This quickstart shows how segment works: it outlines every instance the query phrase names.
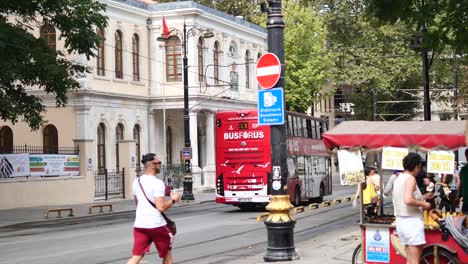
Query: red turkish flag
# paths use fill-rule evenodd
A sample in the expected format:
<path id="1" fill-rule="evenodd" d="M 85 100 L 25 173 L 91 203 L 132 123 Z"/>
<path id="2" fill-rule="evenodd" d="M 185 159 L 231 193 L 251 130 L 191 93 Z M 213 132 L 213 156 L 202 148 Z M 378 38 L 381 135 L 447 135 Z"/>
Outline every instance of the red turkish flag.
<path id="1" fill-rule="evenodd" d="M 163 31 L 162 35 L 164 38 L 168 38 L 169 36 L 169 30 L 166 23 L 164 16 L 162 19 L 163 27 Z"/>

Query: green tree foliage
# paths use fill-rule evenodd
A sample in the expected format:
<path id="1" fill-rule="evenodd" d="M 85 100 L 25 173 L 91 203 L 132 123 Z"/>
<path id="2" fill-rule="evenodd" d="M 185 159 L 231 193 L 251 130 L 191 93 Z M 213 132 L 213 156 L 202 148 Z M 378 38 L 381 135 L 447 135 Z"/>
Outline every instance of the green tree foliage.
<path id="1" fill-rule="evenodd" d="M 408 48 L 408 41 L 412 31 L 402 23 L 395 23 L 391 25 L 381 25 L 371 18 L 364 17 L 364 0 L 349 0 L 345 1 L 327 0 L 321 2 L 321 8 L 325 17 L 325 22 L 327 29 L 328 51 L 335 55 L 336 74 L 333 80 L 338 84 L 342 83 L 350 85 L 363 94 L 370 94 L 372 90 L 377 90 L 379 94 L 398 94 L 398 90 L 403 88 L 417 88 L 417 84 L 412 80 L 421 76 L 421 59 L 415 52 Z M 361 96 L 350 96 L 350 102 L 355 104 L 355 113 L 365 98 Z M 415 109 L 417 104 L 409 104 L 408 110 Z M 368 119 L 372 114 L 372 107 L 369 115 L 360 115 Z M 400 108 L 397 104 L 388 106 Z M 368 111 L 369 107 L 363 110 Z M 407 85 L 415 85 L 412 87 Z"/>
<path id="2" fill-rule="evenodd" d="M 468 85 L 466 81 L 467 75 L 468 33 L 468 1 L 464 0 L 446 0 L 442 1 L 424 0 L 366 0 L 366 14 L 370 17 L 374 17 L 378 18 L 380 22 L 391 24 L 397 22 L 404 23 L 413 30 L 415 37 L 421 37 L 420 29 L 422 25 L 426 26 L 427 32 L 422 35 L 422 41 L 421 46 L 435 52 L 432 68 L 430 69 L 431 89 L 435 88 L 450 89 L 453 85 L 453 79 L 448 76 L 452 74 L 453 63 L 450 59 L 452 51 L 455 51 L 458 57 L 457 65 L 459 94 L 457 98 L 453 99 L 453 93 L 447 92 L 436 92 L 433 97 L 437 98 L 442 103 L 450 103 L 457 102 L 458 106 L 462 105 L 464 100 L 468 100 Z"/>
<path id="3" fill-rule="evenodd" d="M 21 118 L 33 129 L 38 129 L 44 122 L 44 113 L 46 109 L 42 102 L 42 99 L 28 92 L 33 87 L 55 96 L 57 106 L 64 106 L 67 102 L 67 92 L 81 88 L 76 79 L 81 76 L 87 71 L 86 67 L 66 59 L 65 55 L 75 53 L 84 54 L 88 59 L 94 55 L 93 51 L 99 40 L 95 30 L 96 27 L 106 27 L 108 18 L 100 13 L 106 9 L 104 5 L 92 0 L 60 0 L 26 1 L 4 0 L 0 2 L 0 116 L 3 121 L 10 121 L 15 124 Z M 58 39 L 64 39 L 65 51 L 50 49 L 45 41 L 32 31 L 36 28 L 40 28 L 46 23 L 52 25 L 57 31 Z"/>
<path id="4" fill-rule="evenodd" d="M 286 103 L 288 109 L 301 112 L 305 112 L 319 98 L 323 95 L 323 88 L 332 76 L 332 68 L 333 62 L 329 54 L 326 49 L 326 43 L 322 36 L 325 34 L 321 15 L 319 10 L 313 5 L 303 5 L 295 1 L 284 1 L 285 35 L 286 91 Z"/>
<path id="5" fill-rule="evenodd" d="M 422 25 L 426 25 L 428 31 L 423 37 L 423 45 L 430 48 L 441 51 L 447 44 L 461 53 L 468 53 L 468 25 L 467 21 L 468 13 L 468 2 L 465 0 L 446 0 L 442 1 L 426 0 L 365 0 L 366 12 L 369 16 L 376 17 L 385 22 L 394 23 L 401 21 L 412 27 L 416 32 L 420 29 Z"/>

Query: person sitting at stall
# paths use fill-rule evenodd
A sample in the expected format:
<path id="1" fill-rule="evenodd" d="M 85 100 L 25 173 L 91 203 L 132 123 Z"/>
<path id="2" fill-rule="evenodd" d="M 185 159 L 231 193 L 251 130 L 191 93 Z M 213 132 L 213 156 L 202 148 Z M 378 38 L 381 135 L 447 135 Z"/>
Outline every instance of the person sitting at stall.
<path id="1" fill-rule="evenodd" d="M 441 186 L 439 190 L 441 201 L 439 205 L 439 210 L 445 209 L 446 212 L 454 213 L 456 210 L 456 202 L 458 195 L 458 190 L 460 183 L 460 179 L 458 174 L 442 174 L 442 181 Z"/>
<path id="2" fill-rule="evenodd" d="M 419 264 L 420 258 L 422 254 L 424 244 L 426 243 L 424 229 L 423 210 L 429 210 L 431 207 L 431 203 L 424 201 L 433 197 L 433 193 L 429 192 L 423 196 L 420 190 L 417 186 L 415 178 L 421 170 L 422 158 L 417 153 L 409 153 L 403 160 L 404 172 L 398 176 L 394 183 L 393 191 L 392 195 L 393 199 L 394 212 L 396 217 L 396 228 L 400 242 L 404 245 L 407 255 L 407 264 Z"/>
<path id="3" fill-rule="evenodd" d="M 366 180 L 358 186 L 353 201 L 353 207 L 357 207 L 357 200 L 359 197 L 362 187 L 363 196 L 362 203 L 364 207 L 364 214 L 367 216 L 372 216 L 376 215 L 377 210 L 378 196 L 374 182 L 370 176 L 371 170 L 370 168 L 366 167 L 364 170 Z"/>
<path id="4" fill-rule="evenodd" d="M 373 165 L 368 168 L 370 168 L 369 177 L 370 179 L 373 183 L 375 187 L 377 193 L 380 193 L 381 188 L 380 184 L 380 177 L 382 177 L 378 174 L 376 166 L 373 166 Z"/>

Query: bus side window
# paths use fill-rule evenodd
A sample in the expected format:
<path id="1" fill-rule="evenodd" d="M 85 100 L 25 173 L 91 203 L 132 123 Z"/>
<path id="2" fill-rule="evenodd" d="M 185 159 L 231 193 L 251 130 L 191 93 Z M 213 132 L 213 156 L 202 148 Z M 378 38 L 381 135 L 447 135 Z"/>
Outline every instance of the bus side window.
<path id="1" fill-rule="evenodd" d="M 287 135 L 289 136 L 293 136 L 293 126 L 292 117 L 291 115 L 287 115 Z"/>
<path id="2" fill-rule="evenodd" d="M 291 136 L 296 136 L 296 129 L 295 116 L 290 116 L 291 124 Z"/>
<path id="3" fill-rule="evenodd" d="M 294 131 L 294 136 L 298 136 L 298 123 L 297 116 L 294 116 L 293 118 L 294 128 L 293 133 Z"/>
<path id="4" fill-rule="evenodd" d="M 307 138 L 313 138 L 312 129 L 312 128 L 311 122 L 313 122 L 313 120 L 308 120 L 310 119 L 306 120 L 307 124 Z"/>
<path id="5" fill-rule="evenodd" d="M 312 136 L 313 139 L 317 139 L 317 134 L 316 125 L 317 121 L 315 120 L 311 120 L 311 124 Z"/>
<path id="6" fill-rule="evenodd" d="M 306 137 L 307 139 L 308 135 L 307 126 L 307 122 L 308 120 L 304 118 L 302 118 L 302 131 L 303 137 Z"/>
<path id="7" fill-rule="evenodd" d="M 297 130 L 297 136 L 299 137 L 303 137 L 302 119 L 302 118 L 297 116 L 296 118 Z"/>
<path id="8" fill-rule="evenodd" d="M 319 135 L 318 139 L 322 139 L 322 135 L 324 132 L 324 127 L 325 129 L 323 121 L 317 123 L 319 123 Z"/>

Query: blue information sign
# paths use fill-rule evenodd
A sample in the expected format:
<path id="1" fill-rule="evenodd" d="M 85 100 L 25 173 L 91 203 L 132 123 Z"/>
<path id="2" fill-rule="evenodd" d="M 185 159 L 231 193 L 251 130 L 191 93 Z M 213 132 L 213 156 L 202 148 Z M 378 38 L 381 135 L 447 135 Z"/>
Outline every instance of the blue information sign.
<path id="1" fill-rule="evenodd" d="M 266 90 L 258 90 L 258 125 L 280 125 L 284 124 L 285 120 L 284 107 L 284 98 L 283 87 Z"/>

